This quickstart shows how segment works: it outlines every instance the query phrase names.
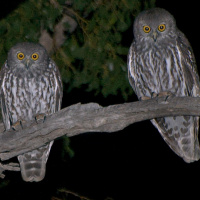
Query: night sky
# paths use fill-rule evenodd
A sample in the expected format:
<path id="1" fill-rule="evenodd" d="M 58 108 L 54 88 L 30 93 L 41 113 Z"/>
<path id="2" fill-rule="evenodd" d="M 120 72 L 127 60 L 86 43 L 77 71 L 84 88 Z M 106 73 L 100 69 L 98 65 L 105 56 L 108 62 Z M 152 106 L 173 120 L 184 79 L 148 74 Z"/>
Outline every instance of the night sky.
<path id="1" fill-rule="evenodd" d="M 200 178 L 200 161 L 188 164 L 176 155 L 172 151 L 163 140 L 158 132 L 149 121 L 145 121 L 131 125 L 123 130 L 115 133 L 87 133 L 70 138 L 70 145 L 76 155 L 72 159 L 67 155 L 62 159 L 62 151 L 60 147 L 62 146 L 62 140 L 58 139 L 54 144 L 51 151 L 47 165 L 47 173 L 45 179 L 38 183 L 27 183 L 22 181 L 20 173 L 16 172 L 6 172 L 6 180 L 10 182 L 7 187 L 0 188 L 0 199 L 51 199 L 52 196 L 62 197 L 62 194 L 57 192 L 58 188 L 64 188 L 78 193 L 91 199 L 102 200 L 111 196 L 114 200 L 139 199 L 143 197 L 159 197 L 159 198 L 175 196 L 174 194 L 191 194 L 198 190 L 198 181 Z M 200 38 L 200 20 L 199 1 L 190 0 L 187 5 L 185 1 L 157 0 L 157 6 L 167 9 L 176 19 L 177 25 L 181 31 L 185 33 L 193 48 L 199 70 L 200 72 Z M 106 99 L 100 96 L 96 96 L 92 93 L 86 93 L 80 89 L 76 89 L 68 96 L 65 95 L 64 100 L 63 107 L 80 102 L 85 103 L 92 102 L 96 102 L 104 106 L 126 102 L 122 98 L 114 96 L 110 96 Z M 0 11 L 2 18 L 18 5 L 16 4 L 10 9 L 8 5 L 11 5 L 7 2 L 6 5 L 1 5 Z M 125 35 L 129 34 L 127 43 L 131 44 L 133 35 L 130 29 Z M 135 95 L 127 100 L 130 101 L 137 101 Z M 74 197 L 70 196 L 74 200 L 79 199 Z"/>

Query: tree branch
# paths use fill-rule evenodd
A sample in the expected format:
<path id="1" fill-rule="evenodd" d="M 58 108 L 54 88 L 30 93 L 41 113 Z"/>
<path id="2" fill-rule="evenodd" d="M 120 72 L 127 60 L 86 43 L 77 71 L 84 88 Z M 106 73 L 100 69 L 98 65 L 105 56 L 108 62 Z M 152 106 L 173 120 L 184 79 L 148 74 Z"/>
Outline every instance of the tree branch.
<path id="1" fill-rule="evenodd" d="M 60 111 L 46 117 L 45 123 L 36 124 L 36 121 L 30 121 L 24 124 L 22 131 L 17 131 L 11 130 L 3 132 L 3 124 L 0 124 L 0 159 L 3 161 L 40 147 L 53 140 L 64 135 L 69 137 L 81 134 L 87 132 L 115 132 L 123 129 L 129 125 L 141 121 L 160 117 L 171 116 L 189 115 L 194 116 L 200 116 L 200 98 L 188 97 L 170 97 L 167 101 L 165 96 L 144 101 L 140 101 L 109 106 L 107 107 L 102 107 L 96 103 L 80 104 L 76 104 L 63 109 Z"/>

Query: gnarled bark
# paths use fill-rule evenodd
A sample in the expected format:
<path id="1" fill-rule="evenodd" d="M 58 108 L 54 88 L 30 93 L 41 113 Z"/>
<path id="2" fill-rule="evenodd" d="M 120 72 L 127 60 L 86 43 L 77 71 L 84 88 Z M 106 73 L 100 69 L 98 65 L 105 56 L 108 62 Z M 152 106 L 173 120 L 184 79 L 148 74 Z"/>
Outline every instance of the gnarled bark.
<path id="1" fill-rule="evenodd" d="M 123 129 L 129 125 L 137 122 L 151 119 L 159 117 L 187 115 L 196 116 L 200 116 L 200 98 L 186 97 L 170 97 L 167 101 L 165 96 L 144 101 L 140 101 L 129 103 L 120 104 L 103 107 L 96 103 L 80 104 L 76 104 L 63 109 L 51 115 L 46 117 L 45 122 L 37 124 L 35 121 L 30 121 L 24 124 L 22 130 L 18 131 L 11 130 L 7 131 L 3 131 L 3 124 L 0 124 L 0 159 L 3 161 L 40 147 L 46 143 L 65 135 L 69 137 L 88 132 L 115 132 Z M 8 165 L 7 169 L 4 165 L 6 171 L 8 169 L 12 170 Z M 15 165 L 13 170 L 19 170 Z M 2 164 L 2 169 L 0 172 L 3 172 L 3 166 Z"/>

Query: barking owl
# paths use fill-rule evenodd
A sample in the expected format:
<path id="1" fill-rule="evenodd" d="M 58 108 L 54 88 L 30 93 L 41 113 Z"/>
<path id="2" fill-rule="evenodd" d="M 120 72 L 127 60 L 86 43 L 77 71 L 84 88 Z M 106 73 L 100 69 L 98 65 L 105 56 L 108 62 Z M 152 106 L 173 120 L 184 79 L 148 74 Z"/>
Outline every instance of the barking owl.
<path id="1" fill-rule="evenodd" d="M 199 96 L 199 91 L 200 87 L 195 58 L 191 47 L 186 37 L 177 27 L 174 17 L 166 10 L 159 8 L 155 8 L 141 12 L 135 19 L 133 28 L 134 36 L 134 40 L 130 48 L 128 58 L 128 72 L 129 82 L 140 101 L 148 97 L 152 97 L 156 95 L 171 93 L 177 96 L 190 96 L 195 97 Z M 151 120 L 153 124 L 158 130 L 165 141 L 176 154 L 183 158 L 185 162 L 192 162 L 198 160 L 200 157 L 200 151 L 198 139 L 199 117 L 187 116 L 178 116 L 176 117 L 169 117 L 159 118 Z"/>
<path id="2" fill-rule="evenodd" d="M 53 60 L 49 57 L 45 49 L 41 45 L 27 42 L 22 43 L 18 43 L 10 49 L 7 59 L 1 70 L 0 75 L 1 80 L 0 85 L 0 96 L 3 120 L 6 130 L 13 128 L 19 127 L 19 125 L 23 125 L 24 121 L 29 120 L 37 120 L 41 118 L 45 119 L 45 116 L 60 110 L 62 98 L 62 83 L 59 71 Z M 22 177 L 25 181 L 40 181 L 44 178 L 46 169 L 46 164 L 53 141 L 40 148 L 18 156 L 18 158 L 20 165 Z"/>

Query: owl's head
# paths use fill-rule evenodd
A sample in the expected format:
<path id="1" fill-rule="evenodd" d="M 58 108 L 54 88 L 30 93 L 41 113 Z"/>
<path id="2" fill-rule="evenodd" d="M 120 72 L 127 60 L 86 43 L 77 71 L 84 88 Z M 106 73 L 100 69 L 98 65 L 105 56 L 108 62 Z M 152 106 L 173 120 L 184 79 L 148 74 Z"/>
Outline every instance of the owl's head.
<path id="1" fill-rule="evenodd" d="M 174 18 L 169 12 L 164 9 L 160 8 L 153 8 L 148 10 L 147 10 L 140 13 L 136 18 L 134 22 L 133 30 L 134 32 L 134 37 L 136 41 L 142 41 L 149 42 L 152 44 L 156 44 L 160 42 L 164 42 L 164 39 L 168 38 L 172 38 L 176 37 L 176 31 L 177 33 L 176 27 L 176 23 Z"/>
<path id="2" fill-rule="evenodd" d="M 11 68 L 15 71 L 19 71 L 23 73 L 24 72 L 25 73 L 31 71 L 33 72 L 39 70 L 44 69 L 48 66 L 49 58 L 47 53 L 44 47 L 39 44 L 37 44 L 29 42 L 22 42 L 24 43 L 19 43 L 12 47 L 8 53 L 8 55 L 7 62 L 9 67 Z"/>

